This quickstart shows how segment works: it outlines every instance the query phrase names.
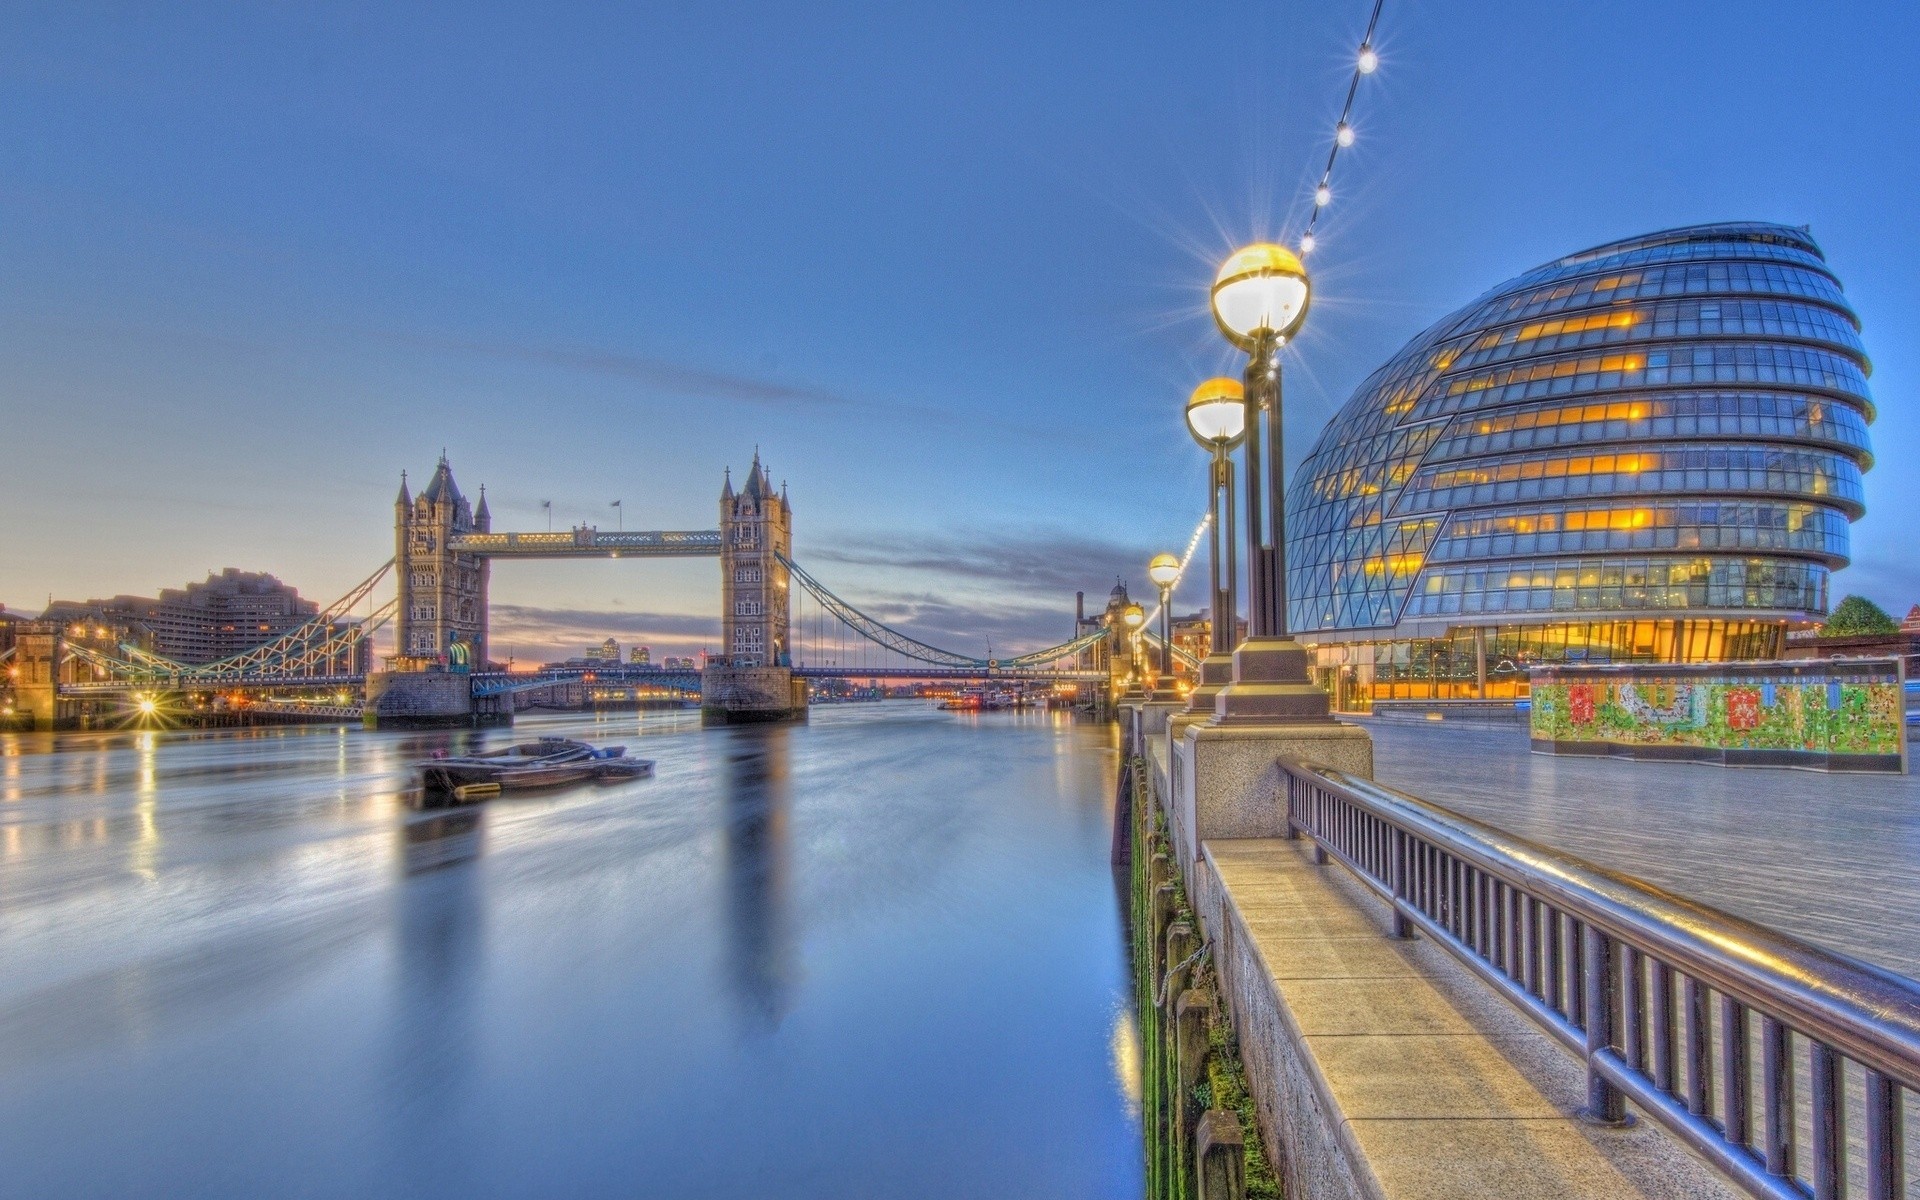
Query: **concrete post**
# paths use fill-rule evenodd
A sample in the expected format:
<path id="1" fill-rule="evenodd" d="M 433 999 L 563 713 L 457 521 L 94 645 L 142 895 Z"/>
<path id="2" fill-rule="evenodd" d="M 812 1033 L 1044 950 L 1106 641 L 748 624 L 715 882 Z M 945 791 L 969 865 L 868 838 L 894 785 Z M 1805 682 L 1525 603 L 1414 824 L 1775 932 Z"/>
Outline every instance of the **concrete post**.
<path id="1" fill-rule="evenodd" d="M 1172 921 L 1167 929 L 1161 994 L 1166 996 L 1169 1005 L 1184 991 L 1192 972 L 1191 965 L 1184 967 L 1178 966 L 1196 952 L 1201 943 L 1192 923 L 1183 918 Z"/>
<path id="2" fill-rule="evenodd" d="M 1211 1109 L 1200 1116 L 1195 1135 L 1195 1172 L 1197 1183 L 1196 1200 L 1245 1200 L 1244 1143 L 1238 1115 L 1230 1110 Z"/>
<path id="3" fill-rule="evenodd" d="M 1177 907 L 1173 883 L 1168 882 L 1161 885 L 1154 890 L 1150 911 L 1152 919 L 1150 930 L 1155 960 L 1149 977 L 1157 983 L 1167 966 L 1167 961 L 1164 957 L 1166 931 L 1173 920 Z"/>
<path id="4" fill-rule="evenodd" d="M 1200 989 L 1188 989 L 1180 993 L 1174 1005 L 1173 1031 L 1176 1098 L 1174 1106 L 1183 1149 L 1187 1142 L 1186 1134 L 1198 1114 L 1192 1096 L 1193 1090 L 1205 1075 L 1205 1066 L 1209 1052 L 1208 1034 L 1213 1005 L 1210 994 Z M 1180 1161 L 1186 1161 L 1184 1151 Z"/>

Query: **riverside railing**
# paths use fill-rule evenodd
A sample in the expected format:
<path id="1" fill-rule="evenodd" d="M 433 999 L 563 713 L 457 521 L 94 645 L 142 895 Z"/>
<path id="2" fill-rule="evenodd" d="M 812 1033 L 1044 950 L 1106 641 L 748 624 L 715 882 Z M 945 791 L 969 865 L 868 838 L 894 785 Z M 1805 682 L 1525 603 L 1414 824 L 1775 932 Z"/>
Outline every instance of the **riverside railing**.
<path id="1" fill-rule="evenodd" d="M 1398 936 L 1417 930 L 1435 940 L 1582 1058 L 1587 1069 L 1587 1118 L 1604 1123 L 1623 1122 L 1628 1098 L 1757 1196 L 1838 1200 L 1859 1184 L 1868 1200 L 1893 1200 L 1906 1194 L 1905 1092 L 1920 1090 L 1920 986 L 1902 977 L 1532 843 L 1411 796 L 1328 770 L 1285 761 L 1289 834 L 1311 839 L 1319 862 L 1333 856 L 1392 906 Z"/>

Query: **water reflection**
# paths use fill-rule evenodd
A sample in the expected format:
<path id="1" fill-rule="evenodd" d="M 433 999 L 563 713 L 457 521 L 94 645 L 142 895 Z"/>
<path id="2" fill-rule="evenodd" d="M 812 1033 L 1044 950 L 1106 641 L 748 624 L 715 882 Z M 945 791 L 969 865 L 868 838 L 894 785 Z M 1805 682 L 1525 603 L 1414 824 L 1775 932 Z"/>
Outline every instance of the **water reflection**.
<path id="1" fill-rule="evenodd" d="M 403 879 L 397 895 L 394 978 L 398 1000 L 392 1011 L 398 1016 L 392 1027 L 396 1091 L 408 1100 L 407 1108 L 428 1122 L 467 1085 L 472 1069 L 476 994 L 484 954 L 481 885 L 472 865 L 482 853 L 485 807 L 469 805 L 410 820 L 401 826 L 398 860 Z"/>
<path id="2" fill-rule="evenodd" d="M 270 735 L 106 734 L 0 762 L 0 977 L 0 1195 L 488 1197 L 612 1195 L 970 1200 L 977 1196 L 1138 1197 L 1137 1062 L 1103 821 L 1116 761 L 1106 730 L 1018 718 L 962 723 L 925 705 L 885 704 L 820 711 L 809 725 L 704 730 L 686 717 L 529 717 L 520 729 L 437 735 L 296 729 Z M 660 764 L 655 779 L 452 807 L 424 807 L 414 764 L 433 751 L 499 745 L 545 732 L 632 743 Z M 724 1155 L 688 1130 L 727 1130 Z"/>
<path id="3" fill-rule="evenodd" d="M 729 731 L 723 799 L 728 980 L 741 1012 L 759 1028 L 773 1029 L 788 1012 L 797 978 L 790 897 L 790 729 L 782 726 L 742 726 Z"/>

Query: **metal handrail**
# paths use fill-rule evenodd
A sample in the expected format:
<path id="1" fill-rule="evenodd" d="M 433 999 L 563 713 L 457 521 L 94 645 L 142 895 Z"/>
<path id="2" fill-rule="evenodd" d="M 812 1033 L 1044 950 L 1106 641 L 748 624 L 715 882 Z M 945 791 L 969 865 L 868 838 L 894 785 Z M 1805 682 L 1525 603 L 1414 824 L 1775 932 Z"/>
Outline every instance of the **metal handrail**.
<path id="1" fill-rule="evenodd" d="M 1868 1200 L 1893 1200 L 1905 1192 L 1903 1092 L 1920 1089 L 1920 983 L 1511 835 L 1415 797 L 1331 770 L 1284 760 L 1289 835 L 1310 838 L 1320 861 L 1334 857 L 1392 906 L 1397 935 L 1419 930 L 1446 948 L 1586 1061 L 1589 1119 L 1620 1123 L 1629 1098 L 1756 1196 L 1826 1200 L 1846 1194 L 1849 1136 L 1861 1149 Z M 1810 1088 L 1811 1135 L 1802 1155 L 1796 1126 L 1795 1077 L 1804 1072 Z M 1852 1121 L 1845 1104 L 1848 1062 L 1864 1075 L 1864 1109 Z"/>

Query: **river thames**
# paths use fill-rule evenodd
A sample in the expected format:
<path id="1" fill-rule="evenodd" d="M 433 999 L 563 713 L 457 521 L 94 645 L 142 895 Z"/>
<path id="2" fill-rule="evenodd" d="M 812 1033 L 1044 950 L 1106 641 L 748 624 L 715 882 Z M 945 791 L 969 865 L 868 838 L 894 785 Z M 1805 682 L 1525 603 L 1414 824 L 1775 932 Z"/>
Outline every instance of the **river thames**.
<path id="1" fill-rule="evenodd" d="M 811 724 L 701 730 L 696 713 L 533 718 L 479 735 L 320 729 L 0 736 L 0 1196 L 179 1196 L 1137 1197 L 1141 1191 L 1136 1061 L 1119 906 L 1108 858 L 1115 729 L 1054 714 L 951 715 L 916 701 L 815 708 Z M 422 810 L 411 764 L 437 747 L 502 743 L 548 732 L 619 744 L 658 763 L 655 779 Z"/>

